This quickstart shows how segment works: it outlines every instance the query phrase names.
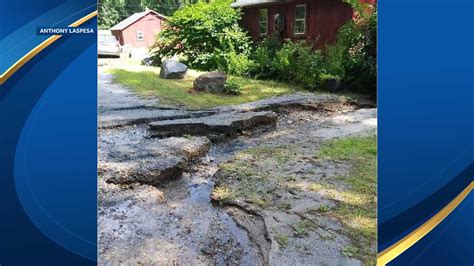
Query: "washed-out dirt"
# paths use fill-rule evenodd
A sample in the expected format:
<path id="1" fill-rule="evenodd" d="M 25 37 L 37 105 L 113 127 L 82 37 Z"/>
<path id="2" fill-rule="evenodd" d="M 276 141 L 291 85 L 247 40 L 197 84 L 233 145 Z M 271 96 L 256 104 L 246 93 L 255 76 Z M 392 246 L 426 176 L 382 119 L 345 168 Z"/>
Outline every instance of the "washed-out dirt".
<path id="1" fill-rule="evenodd" d="M 360 265 L 361 261 L 342 255 L 342 249 L 351 243 L 337 219 L 316 211 L 323 206 L 331 206 L 335 203 L 322 193 L 301 189 L 314 181 L 331 183 L 341 187 L 347 185 L 338 177 L 346 175 L 351 166 L 346 162 L 319 161 L 314 156 L 322 141 L 333 138 L 357 135 L 374 135 L 376 130 L 376 109 L 360 109 L 344 101 L 333 101 L 316 105 L 305 102 L 305 95 L 288 96 L 288 101 L 267 102 L 244 106 L 215 108 L 205 115 L 182 109 L 169 109 L 169 119 L 153 119 L 156 114 L 160 117 L 159 101 L 141 99 L 123 87 L 112 82 L 110 76 L 101 73 L 99 85 L 100 114 L 110 127 L 104 126 L 99 132 L 99 264 L 152 265 Z M 147 123 L 151 121 L 164 121 L 176 119 L 201 119 L 212 113 L 259 111 L 275 112 L 277 118 L 275 123 L 242 128 L 231 128 L 233 133 L 222 136 L 211 134 L 181 134 L 158 138 Z M 231 165 L 242 166 L 242 171 L 247 171 L 247 151 L 258 152 L 253 170 L 257 169 L 269 177 L 262 186 L 248 189 L 262 194 L 265 201 L 245 201 L 238 197 L 226 202 L 215 200 L 216 188 L 224 184 L 231 187 L 248 181 L 227 179 L 222 168 Z M 303 235 L 294 235 L 300 225 L 307 220 L 313 221 Z M 141 119 L 139 112 L 143 112 L 146 119 Z M 134 115 L 129 115 L 128 110 L 135 110 Z M 164 168 L 163 161 L 171 163 Z"/>

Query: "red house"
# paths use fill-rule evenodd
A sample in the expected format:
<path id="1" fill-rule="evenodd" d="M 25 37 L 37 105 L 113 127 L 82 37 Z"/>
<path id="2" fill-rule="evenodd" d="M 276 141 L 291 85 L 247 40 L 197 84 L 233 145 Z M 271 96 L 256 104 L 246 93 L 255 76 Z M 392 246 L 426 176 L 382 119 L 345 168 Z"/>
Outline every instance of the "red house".
<path id="1" fill-rule="evenodd" d="M 166 17 L 152 10 L 136 13 L 114 26 L 110 29 L 112 33 L 118 40 L 122 46 L 127 45 L 133 48 L 149 48 L 154 43 L 156 34 L 158 34 L 163 28 Z"/>
<path id="2" fill-rule="evenodd" d="M 339 0 L 238 0 L 230 5 L 236 8 L 241 8 L 243 13 L 241 22 L 242 26 L 248 30 L 252 38 L 257 41 L 265 38 L 273 34 L 277 34 L 284 39 L 303 40 L 308 40 L 313 42 L 316 47 L 320 47 L 325 44 L 332 43 L 336 40 L 337 30 L 354 16 L 354 12 L 350 5 Z M 362 3 L 374 4 L 377 0 L 359 0 Z"/>

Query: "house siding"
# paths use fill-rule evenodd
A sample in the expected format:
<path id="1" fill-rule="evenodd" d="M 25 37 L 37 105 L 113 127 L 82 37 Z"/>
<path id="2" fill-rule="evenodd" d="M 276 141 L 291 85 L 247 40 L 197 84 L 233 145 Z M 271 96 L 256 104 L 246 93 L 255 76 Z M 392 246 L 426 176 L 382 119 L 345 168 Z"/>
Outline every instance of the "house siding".
<path id="1" fill-rule="evenodd" d="M 282 36 L 285 39 L 300 40 L 308 40 L 314 43 L 314 47 L 320 47 L 328 43 L 333 43 L 336 39 L 338 29 L 353 17 L 353 11 L 350 5 L 338 0 L 298 0 L 290 2 L 267 4 L 258 6 L 244 7 L 242 10 L 242 16 L 241 25 L 248 30 L 252 39 L 257 41 L 267 37 L 259 35 L 259 26 L 258 13 L 260 9 L 268 9 L 268 37 L 273 33 L 273 27 L 274 23 L 273 18 L 275 14 L 283 14 L 285 21 L 285 27 Z M 306 29 L 305 34 L 299 35 L 294 35 L 295 7 L 301 4 L 306 4 Z M 375 2 L 372 0 L 361 0 L 364 2 Z"/>
<path id="2" fill-rule="evenodd" d="M 148 48 L 153 45 L 155 40 L 155 36 L 161 31 L 164 25 L 164 19 L 152 13 L 149 13 L 122 30 L 115 30 L 111 32 L 119 41 L 121 45 L 128 45 L 134 48 Z M 137 31 L 143 32 L 143 40 L 138 40 L 137 35 Z"/>

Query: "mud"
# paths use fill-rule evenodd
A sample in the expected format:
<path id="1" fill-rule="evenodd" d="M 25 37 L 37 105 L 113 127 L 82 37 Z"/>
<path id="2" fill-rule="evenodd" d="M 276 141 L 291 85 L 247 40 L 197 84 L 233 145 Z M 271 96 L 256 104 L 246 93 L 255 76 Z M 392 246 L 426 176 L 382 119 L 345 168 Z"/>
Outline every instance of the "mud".
<path id="1" fill-rule="evenodd" d="M 262 264 L 263 259 L 256 246 L 249 238 L 245 230 L 238 226 L 231 217 L 221 208 L 214 206 L 209 199 L 214 185 L 212 177 L 217 170 L 217 161 L 211 162 L 206 155 L 202 160 L 187 169 L 179 179 L 173 180 L 159 186 L 153 186 L 133 184 L 124 186 L 111 184 L 104 181 L 100 182 L 99 215 L 99 226 L 100 264 L 151 264 L 166 265 L 170 264 L 191 265 L 234 265 L 238 264 L 251 265 Z"/>
<path id="2" fill-rule="evenodd" d="M 323 162 L 313 156 L 323 140 L 338 137 L 374 134 L 376 129 L 376 109 L 353 110 L 354 107 L 334 96 L 314 97 L 311 101 L 300 95 L 287 99 L 274 99 L 258 103 L 218 109 L 223 112 L 230 110 L 234 112 L 273 110 L 278 112 L 277 123 L 272 127 L 261 127 L 244 130 L 237 135 L 212 143 L 205 137 L 187 136 L 157 139 L 146 125 L 131 126 L 127 125 L 111 129 L 102 128 L 99 133 L 99 264 L 104 265 L 126 264 L 131 265 L 360 265 L 361 261 L 342 255 L 342 249 L 350 243 L 338 221 L 320 211 L 321 208 L 331 207 L 335 204 L 322 193 L 308 189 L 314 181 L 323 182 L 343 187 L 345 182 L 337 177 L 346 175 L 350 166 L 343 162 Z M 250 192 L 262 195 L 265 201 L 249 201 L 242 197 L 236 197 L 227 201 L 216 200 L 215 189 L 221 185 L 240 187 L 244 181 L 232 178 L 225 170 L 225 166 L 239 164 L 244 167 L 249 165 L 265 174 L 266 180 L 251 188 Z M 137 98 L 119 85 L 111 83 L 107 79 L 99 87 L 118 86 L 114 89 L 134 99 L 130 102 L 121 96 L 114 98 L 103 96 L 99 110 L 103 114 L 157 108 L 158 101 Z M 148 178 L 137 178 L 141 172 L 164 172 L 158 167 L 146 168 L 146 163 L 155 166 L 168 160 L 179 160 L 179 170 L 166 177 L 161 177 L 150 182 Z M 256 161 L 249 160 L 248 151 L 260 151 L 264 151 Z M 135 170 L 120 174 L 123 164 L 136 164 Z M 277 156 L 277 161 L 265 159 L 269 150 L 271 157 Z M 327 101 L 327 105 L 321 106 L 317 99 Z M 173 109 L 170 111 L 187 113 L 191 111 Z M 278 101 L 283 102 L 285 106 L 279 107 Z"/>

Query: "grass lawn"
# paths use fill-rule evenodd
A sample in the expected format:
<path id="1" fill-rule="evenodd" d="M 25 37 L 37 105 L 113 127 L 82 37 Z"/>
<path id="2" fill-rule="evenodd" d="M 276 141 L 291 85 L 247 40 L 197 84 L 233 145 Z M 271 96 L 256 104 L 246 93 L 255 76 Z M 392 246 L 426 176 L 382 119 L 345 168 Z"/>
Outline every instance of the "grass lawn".
<path id="1" fill-rule="evenodd" d="M 256 80 L 239 77 L 229 77 L 241 85 L 242 92 L 238 95 L 220 95 L 205 93 L 192 94 L 187 91 L 193 87 L 193 82 L 195 78 L 204 72 L 189 70 L 186 78 L 181 80 L 174 80 L 160 79 L 159 74 L 160 68 L 137 66 L 132 68 L 127 66 L 118 68 L 112 68 L 107 71 L 115 76 L 115 81 L 124 85 L 130 88 L 142 96 L 157 96 L 163 103 L 173 105 L 182 105 L 194 108 L 204 108 L 225 105 L 231 105 L 244 103 L 258 100 L 274 96 L 292 93 L 298 91 L 303 91 L 302 87 L 279 82 Z"/>
<path id="2" fill-rule="evenodd" d="M 331 140 L 324 143 L 318 155 L 326 159 L 351 161 L 353 166 L 350 174 L 346 177 L 342 177 L 349 185 L 349 189 L 342 191 L 333 190 L 334 200 L 340 203 L 334 211 L 336 215 L 345 227 L 349 237 L 353 240 L 354 246 L 345 247 L 344 251 L 346 255 L 360 258 L 366 263 L 370 265 L 375 265 L 376 221 L 376 215 L 377 195 L 376 184 L 377 180 L 376 173 L 376 136 L 369 137 L 354 137 Z"/>

